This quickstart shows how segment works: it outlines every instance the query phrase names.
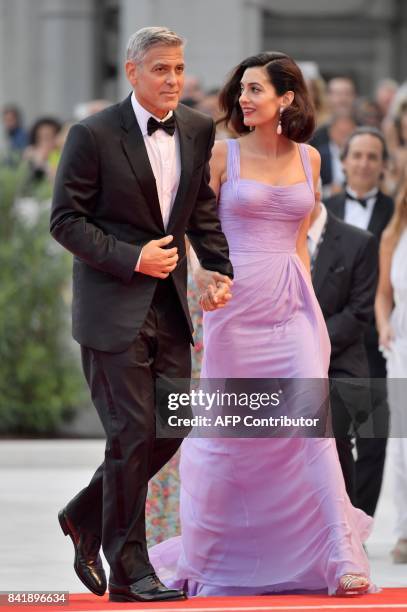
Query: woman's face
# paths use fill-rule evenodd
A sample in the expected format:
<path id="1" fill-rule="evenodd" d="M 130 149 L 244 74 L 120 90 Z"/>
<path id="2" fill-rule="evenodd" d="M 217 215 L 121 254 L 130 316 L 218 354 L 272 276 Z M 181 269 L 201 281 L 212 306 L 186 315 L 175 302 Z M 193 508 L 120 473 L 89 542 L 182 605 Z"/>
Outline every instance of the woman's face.
<path id="1" fill-rule="evenodd" d="M 279 116 L 280 107 L 282 104 L 283 96 L 278 96 L 273 85 L 271 84 L 266 70 L 262 67 L 252 67 L 245 70 L 241 80 L 241 94 L 239 98 L 239 103 L 242 109 L 245 126 L 256 126 L 273 121 L 275 122 Z"/>
<path id="2" fill-rule="evenodd" d="M 42 148 L 52 151 L 56 146 L 56 142 L 57 130 L 54 125 L 44 123 L 44 124 L 38 127 L 36 137 L 36 146 Z"/>

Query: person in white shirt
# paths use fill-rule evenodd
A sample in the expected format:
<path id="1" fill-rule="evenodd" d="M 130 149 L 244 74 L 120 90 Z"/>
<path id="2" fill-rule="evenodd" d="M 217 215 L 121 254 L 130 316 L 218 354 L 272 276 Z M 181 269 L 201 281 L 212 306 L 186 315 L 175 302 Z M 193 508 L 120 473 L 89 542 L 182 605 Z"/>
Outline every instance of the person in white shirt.
<path id="1" fill-rule="evenodd" d="M 393 561 L 397 563 L 407 563 L 407 422 L 406 399 L 407 358 L 407 181 L 406 173 L 396 198 L 395 214 L 383 234 L 380 246 L 380 275 L 375 307 L 380 343 L 387 361 L 387 370 L 391 419 L 391 434 L 390 447 L 393 459 L 392 468 L 396 514 L 395 530 L 397 541 L 392 553 Z"/>

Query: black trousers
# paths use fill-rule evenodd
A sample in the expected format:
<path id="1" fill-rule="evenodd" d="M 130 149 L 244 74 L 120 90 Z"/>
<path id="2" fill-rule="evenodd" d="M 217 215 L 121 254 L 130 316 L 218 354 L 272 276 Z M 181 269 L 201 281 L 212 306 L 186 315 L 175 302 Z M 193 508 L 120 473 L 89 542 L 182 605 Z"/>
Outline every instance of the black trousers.
<path id="1" fill-rule="evenodd" d="M 86 529 L 102 540 L 103 550 L 110 567 L 110 582 L 120 585 L 127 585 L 153 572 L 148 556 L 145 531 L 145 505 L 149 479 L 165 465 L 181 444 L 182 438 L 156 438 L 155 431 L 156 385 L 162 381 L 178 378 L 189 379 L 191 366 L 189 330 L 171 280 L 159 281 L 152 304 L 145 321 L 135 341 L 125 352 L 111 354 L 82 346 L 82 359 L 85 376 L 91 391 L 92 399 L 102 423 L 106 434 L 105 460 L 98 468 L 88 486 L 79 492 L 67 505 L 68 513 L 77 524 Z"/>
<path id="2" fill-rule="evenodd" d="M 376 347 L 369 347 L 367 351 L 372 389 L 372 415 L 373 437 L 360 437 L 356 440 L 357 458 L 355 467 L 356 473 L 356 505 L 370 515 L 374 516 L 382 485 L 389 425 L 389 410 L 387 398 L 386 373 L 386 365 L 383 357 Z"/>
<path id="3" fill-rule="evenodd" d="M 358 382 L 357 378 L 352 379 L 347 372 L 336 370 L 330 370 L 330 405 L 332 417 L 332 427 L 347 492 L 353 505 L 357 505 L 356 490 L 356 467 L 352 452 L 353 446 L 353 437 L 358 436 L 361 423 L 371 417 L 371 399 L 369 387 L 362 381 Z"/>
<path id="4" fill-rule="evenodd" d="M 348 495 L 354 505 L 366 512 L 369 516 L 374 516 L 382 484 L 385 461 L 389 422 L 389 411 L 387 399 L 386 372 L 385 361 L 379 351 L 373 347 L 368 352 L 370 383 L 368 418 L 364 423 L 359 417 L 358 411 L 365 411 L 366 401 L 362 393 L 358 396 L 357 390 L 351 389 L 352 393 L 346 392 L 346 383 L 342 389 L 339 379 L 336 391 L 331 394 L 331 404 L 333 428 L 340 462 Z M 330 378 L 337 379 L 350 377 L 347 373 L 340 371 L 330 371 Z M 358 458 L 354 461 L 352 452 L 354 436 Z"/>

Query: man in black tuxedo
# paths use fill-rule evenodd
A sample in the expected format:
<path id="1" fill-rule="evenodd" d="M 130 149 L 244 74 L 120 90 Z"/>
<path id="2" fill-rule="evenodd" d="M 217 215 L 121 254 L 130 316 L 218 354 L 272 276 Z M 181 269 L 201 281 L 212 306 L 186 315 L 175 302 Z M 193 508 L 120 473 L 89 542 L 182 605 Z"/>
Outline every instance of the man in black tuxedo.
<path id="1" fill-rule="evenodd" d="M 355 503 L 355 468 L 352 450 L 352 435 L 357 434 L 360 424 L 366 421 L 371 410 L 369 387 L 364 380 L 361 384 L 349 379 L 360 378 L 369 379 L 369 366 L 364 340 L 365 332 L 373 316 L 378 273 L 378 244 L 373 234 L 344 223 L 326 210 L 325 206 L 317 199 L 312 215 L 308 236 L 313 286 L 326 322 L 331 342 L 331 357 L 329 375 L 331 382 L 331 406 L 333 430 L 347 491 L 352 503 Z"/>
<path id="2" fill-rule="evenodd" d="M 110 567 L 109 589 L 111 601 L 149 601 L 185 599 L 184 591 L 167 588 L 159 581 L 149 560 L 145 534 L 145 503 L 149 479 L 170 459 L 180 445 L 181 439 L 155 438 L 156 385 L 190 377 L 190 344 L 193 332 L 186 299 L 187 265 L 184 237 L 186 232 L 203 268 L 207 269 L 212 305 L 224 305 L 231 296 L 229 289 L 233 272 L 228 253 L 228 246 L 217 216 L 215 195 L 209 186 L 209 161 L 215 133 L 213 120 L 178 103 L 184 79 L 183 40 L 168 28 L 141 29 L 129 39 L 125 72 L 134 92 L 127 99 L 73 126 L 69 134 L 57 172 L 51 217 L 51 234 L 74 255 L 73 282 L 73 336 L 81 345 L 84 372 L 107 437 L 104 463 L 99 467 L 88 486 L 78 493 L 58 515 L 62 529 L 75 542 L 75 571 L 85 585 L 96 594 L 102 595 L 107 587 L 99 551 L 101 542 Z"/>
<path id="3" fill-rule="evenodd" d="M 369 231 L 374 234 L 378 242 L 393 213 L 394 207 L 392 199 L 381 192 L 379 186 L 387 156 L 386 144 L 380 131 L 372 127 L 359 127 L 351 136 L 342 154 L 342 161 L 346 177 L 346 190 L 326 201 L 327 209 L 339 218 L 352 225 Z M 378 337 L 374 319 L 367 330 L 365 338 L 372 390 L 373 437 L 357 437 L 356 488 L 356 505 L 373 517 L 381 488 L 384 467 L 388 429 L 388 412 L 386 382 L 386 365 L 378 346 Z"/>

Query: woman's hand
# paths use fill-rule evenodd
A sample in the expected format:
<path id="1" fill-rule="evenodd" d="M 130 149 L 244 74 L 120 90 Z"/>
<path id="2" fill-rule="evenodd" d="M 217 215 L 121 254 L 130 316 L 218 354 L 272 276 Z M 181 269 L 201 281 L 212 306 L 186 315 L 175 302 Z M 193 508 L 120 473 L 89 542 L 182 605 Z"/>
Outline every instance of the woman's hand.
<path id="1" fill-rule="evenodd" d="M 390 323 L 386 321 L 382 326 L 379 333 L 379 347 L 382 347 L 390 351 L 392 341 L 394 340 L 394 331 Z"/>
<path id="2" fill-rule="evenodd" d="M 221 279 L 210 282 L 206 287 L 204 292 L 200 294 L 199 303 L 204 311 L 212 311 L 226 306 L 232 296 L 231 290 L 232 282 L 228 277 L 224 277 L 218 273 L 212 273 Z"/>

